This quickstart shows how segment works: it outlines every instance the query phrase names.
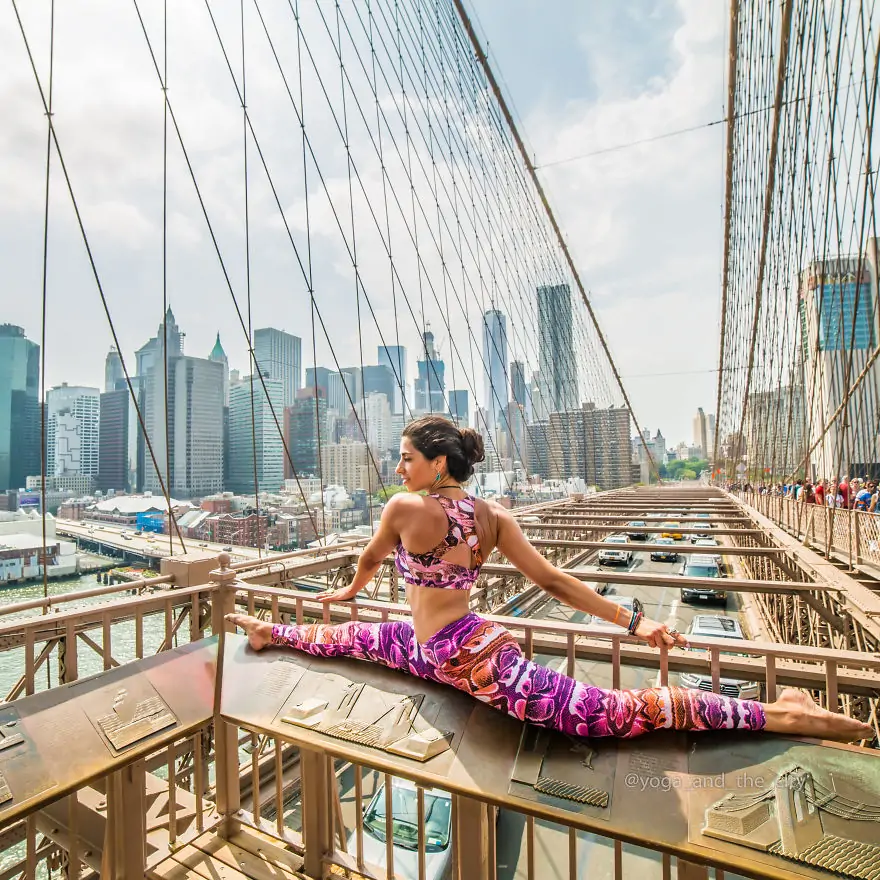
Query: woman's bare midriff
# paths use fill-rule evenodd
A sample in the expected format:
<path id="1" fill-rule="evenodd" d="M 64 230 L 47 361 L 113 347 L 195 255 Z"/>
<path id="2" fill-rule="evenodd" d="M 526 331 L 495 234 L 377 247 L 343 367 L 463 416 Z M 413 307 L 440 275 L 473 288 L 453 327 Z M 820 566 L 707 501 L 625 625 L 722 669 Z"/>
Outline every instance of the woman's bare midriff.
<path id="1" fill-rule="evenodd" d="M 407 585 L 407 599 L 412 610 L 413 624 L 417 641 L 421 644 L 425 644 L 439 630 L 469 613 L 469 590 L 457 590 Z"/>

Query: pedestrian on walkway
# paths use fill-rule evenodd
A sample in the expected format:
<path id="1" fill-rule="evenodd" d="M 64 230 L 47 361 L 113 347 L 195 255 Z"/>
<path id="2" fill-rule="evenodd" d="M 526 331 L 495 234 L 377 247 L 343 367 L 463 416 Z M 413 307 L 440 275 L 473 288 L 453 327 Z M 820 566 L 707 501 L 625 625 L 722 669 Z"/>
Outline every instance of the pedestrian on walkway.
<path id="1" fill-rule="evenodd" d="M 469 592 L 479 577 L 481 566 L 496 549 L 526 577 L 565 605 L 618 624 L 654 648 L 686 646 L 686 639 L 676 631 L 602 597 L 586 584 L 554 566 L 528 542 L 513 514 L 500 505 L 470 496 L 463 487 L 484 455 L 482 437 L 471 429 L 459 430 L 450 420 L 430 415 L 410 423 L 403 431 L 397 470 L 409 492 L 393 496 L 382 512 L 379 528 L 361 555 L 352 585 L 318 594 L 324 602 L 350 601 L 367 586 L 389 553 L 396 552 L 396 565 L 406 584 L 413 622 L 399 620 L 377 623 L 354 621 L 338 625 L 283 625 L 235 614 L 226 618 L 246 631 L 251 648 L 288 647 L 319 657 L 346 656 L 376 662 L 426 679 L 450 685 L 524 721 L 582 737 L 633 737 L 657 729 L 708 730 L 736 729 L 810 735 L 847 741 L 874 736 L 871 726 L 821 708 L 806 693 L 788 689 L 769 705 L 679 686 L 610 691 L 562 674 L 524 656 L 515 638 L 501 624 L 481 618 L 470 610 Z"/>

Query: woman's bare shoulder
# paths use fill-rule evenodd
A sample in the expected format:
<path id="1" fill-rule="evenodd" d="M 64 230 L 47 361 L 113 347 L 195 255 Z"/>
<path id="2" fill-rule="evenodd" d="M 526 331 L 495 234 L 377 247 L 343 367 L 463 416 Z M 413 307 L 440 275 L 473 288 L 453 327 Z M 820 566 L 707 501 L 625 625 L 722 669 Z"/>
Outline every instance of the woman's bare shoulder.
<path id="1" fill-rule="evenodd" d="M 401 492 L 395 494 L 389 498 L 385 505 L 383 512 L 391 515 L 395 515 L 399 512 L 411 512 L 423 506 L 425 497 L 419 494 L 406 492 Z"/>
<path id="2" fill-rule="evenodd" d="M 510 518 L 510 511 L 505 507 L 494 500 L 490 499 L 479 499 L 475 499 L 478 505 L 483 505 L 487 515 L 496 521 L 501 519 Z"/>

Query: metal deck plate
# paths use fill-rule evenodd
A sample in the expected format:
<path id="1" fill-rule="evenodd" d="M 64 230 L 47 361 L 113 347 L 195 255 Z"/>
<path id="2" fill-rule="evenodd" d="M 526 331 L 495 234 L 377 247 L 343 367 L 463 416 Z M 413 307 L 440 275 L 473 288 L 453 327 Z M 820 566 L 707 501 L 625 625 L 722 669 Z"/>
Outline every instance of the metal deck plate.
<path id="1" fill-rule="evenodd" d="M 54 786 L 54 782 L 49 774 L 34 742 L 23 725 L 18 711 L 11 706 L 2 706 L 0 710 L 0 820 L 4 811 L 18 804 L 51 790 Z"/>
<path id="2" fill-rule="evenodd" d="M 689 759 L 690 778 L 688 812 L 690 842 L 726 853 L 747 846 L 753 857 L 768 864 L 797 863 L 797 870 L 818 869 L 858 880 L 874 880 L 880 876 L 880 763 L 874 755 L 764 737 L 754 742 L 697 741 Z"/>

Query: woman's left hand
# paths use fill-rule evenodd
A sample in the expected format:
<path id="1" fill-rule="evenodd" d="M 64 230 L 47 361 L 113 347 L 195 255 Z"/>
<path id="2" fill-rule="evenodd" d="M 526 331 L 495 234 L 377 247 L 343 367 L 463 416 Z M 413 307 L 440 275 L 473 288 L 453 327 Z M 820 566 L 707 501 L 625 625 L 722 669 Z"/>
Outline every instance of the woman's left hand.
<path id="1" fill-rule="evenodd" d="M 664 645 L 668 647 L 686 647 L 688 643 L 685 637 L 674 629 L 670 629 L 665 625 L 643 617 L 636 629 L 635 635 L 645 641 L 653 647 L 659 648 Z"/>

